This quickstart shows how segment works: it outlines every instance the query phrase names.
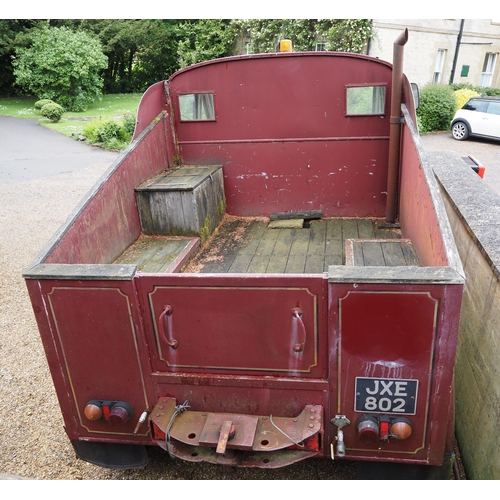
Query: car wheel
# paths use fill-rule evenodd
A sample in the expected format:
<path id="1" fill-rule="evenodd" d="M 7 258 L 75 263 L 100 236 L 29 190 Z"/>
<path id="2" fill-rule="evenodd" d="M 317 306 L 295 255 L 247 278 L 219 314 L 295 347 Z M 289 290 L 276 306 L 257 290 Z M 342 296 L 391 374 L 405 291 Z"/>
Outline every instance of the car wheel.
<path id="1" fill-rule="evenodd" d="M 452 127 L 452 135 L 454 139 L 459 140 L 465 140 L 468 138 L 469 134 L 469 130 L 467 125 L 463 122 L 460 121 L 455 123 Z"/>

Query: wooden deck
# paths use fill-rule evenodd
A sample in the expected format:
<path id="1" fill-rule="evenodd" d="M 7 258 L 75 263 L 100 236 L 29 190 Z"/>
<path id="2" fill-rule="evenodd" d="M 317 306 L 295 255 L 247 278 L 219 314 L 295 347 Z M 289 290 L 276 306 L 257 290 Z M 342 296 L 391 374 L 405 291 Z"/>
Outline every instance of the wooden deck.
<path id="1" fill-rule="evenodd" d="M 147 236 L 143 235 L 132 245 L 125 250 L 114 262 L 114 264 L 135 264 L 139 271 L 146 273 L 165 273 L 178 272 L 196 250 L 199 246 L 199 238 L 163 237 Z"/>
<path id="2" fill-rule="evenodd" d="M 191 262 L 185 272 L 216 273 L 320 273 L 327 271 L 329 265 L 346 265 L 398 266 L 419 265 L 410 242 L 403 240 L 400 230 L 379 228 L 376 219 L 324 219 L 310 222 L 309 227 L 297 229 L 270 229 L 266 220 L 227 219 L 210 241 Z M 352 257 L 349 252 L 349 248 L 353 249 Z"/>
<path id="3" fill-rule="evenodd" d="M 379 227 L 379 221 L 372 219 L 323 219 L 309 222 L 306 228 L 269 228 L 269 220 L 226 217 L 219 228 L 198 252 L 198 238 L 160 237 L 142 236 L 116 260 L 114 264 L 136 264 L 141 272 L 152 273 L 178 272 L 191 259 L 182 272 L 203 273 L 279 273 L 315 274 L 325 272 L 330 265 L 381 266 L 418 266 L 418 261 L 410 241 L 403 238 L 400 230 Z"/>

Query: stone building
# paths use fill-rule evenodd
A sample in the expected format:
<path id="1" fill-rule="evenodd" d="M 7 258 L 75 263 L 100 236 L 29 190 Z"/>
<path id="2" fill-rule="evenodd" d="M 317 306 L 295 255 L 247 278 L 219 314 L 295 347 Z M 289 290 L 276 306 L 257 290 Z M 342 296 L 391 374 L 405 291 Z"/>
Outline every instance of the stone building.
<path id="1" fill-rule="evenodd" d="M 475 86 L 500 87 L 500 61 L 498 55 L 500 51 L 500 20 L 478 19 L 374 19 L 375 37 L 369 41 L 367 48 L 368 55 L 392 62 L 393 48 L 394 41 L 404 28 L 408 28 L 409 38 L 404 50 L 404 71 L 410 80 L 421 87 L 430 82 L 443 83 L 469 83 Z"/>

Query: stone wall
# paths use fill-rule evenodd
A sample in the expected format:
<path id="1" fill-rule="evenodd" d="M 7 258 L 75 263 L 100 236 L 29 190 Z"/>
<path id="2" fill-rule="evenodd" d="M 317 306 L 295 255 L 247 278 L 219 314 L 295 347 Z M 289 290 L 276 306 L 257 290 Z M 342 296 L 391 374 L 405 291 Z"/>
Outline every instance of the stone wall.
<path id="1" fill-rule="evenodd" d="M 439 181 L 445 205 L 466 276 L 466 282 L 463 300 L 455 374 L 456 384 L 456 433 L 468 479 L 500 479 L 500 197 L 487 186 L 457 154 L 450 152 L 428 152 L 427 154 Z"/>

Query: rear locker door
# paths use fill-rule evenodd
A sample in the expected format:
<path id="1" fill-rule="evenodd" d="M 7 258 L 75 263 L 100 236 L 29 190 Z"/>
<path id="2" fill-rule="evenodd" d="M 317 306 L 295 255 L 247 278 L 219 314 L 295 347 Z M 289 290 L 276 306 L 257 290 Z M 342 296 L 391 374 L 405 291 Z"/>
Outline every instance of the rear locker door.
<path id="1" fill-rule="evenodd" d="M 26 280 L 49 363 L 60 367 L 60 372 L 55 371 L 53 375 L 58 394 L 67 394 L 68 398 L 59 398 L 65 419 L 66 429 L 70 438 L 75 439 L 81 436 L 96 437 L 104 434 L 131 437 L 139 415 L 149 407 L 149 395 L 144 373 L 145 347 L 140 328 L 139 310 L 136 292 L 132 280 L 55 280 L 48 279 L 39 281 Z M 84 406 L 92 399 L 124 401 L 131 405 L 134 411 L 132 418 L 125 425 L 115 428 L 104 420 L 90 421 L 84 416 Z M 135 440 L 147 435 L 147 430 L 143 427 Z"/>
<path id="2" fill-rule="evenodd" d="M 338 393 L 332 397 L 332 413 L 345 415 L 352 423 L 343 428 L 345 439 L 347 457 L 372 457 L 374 452 L 386 459 L 406 456 L 415 459 L 429 459 L 429 442 L 435 449 L 443 451 L 451 390 L 454 353 L 450 346 L 454 345 L 455 304 L 460 288 L 450 286 L 401 284 L 395 285 L 373 284 L 331 284 L 330 319 L 334 338 L 331 342 L 339 348 L 332 358 L 332 367 L 336 367 L 338 375 Z M 392 439 L 368 443 L 360 441 L 356 429 L 356 420 L 365 415 L 380 417 L 404 417 L 410 421 L 413 429 L 411 437 L 403 441 Z"/>
<path id="3" fill-rule="evenodd" d="M 151 347 L 153 370 L 159 372 L 191 372 L 310 377 L 319 378 L 326 375 L 326 348 L 326 279 L 322 276 L 288 276 L 186 275 L 138 275 L 139 292 L 144 314 L 145 330 Z"/>

